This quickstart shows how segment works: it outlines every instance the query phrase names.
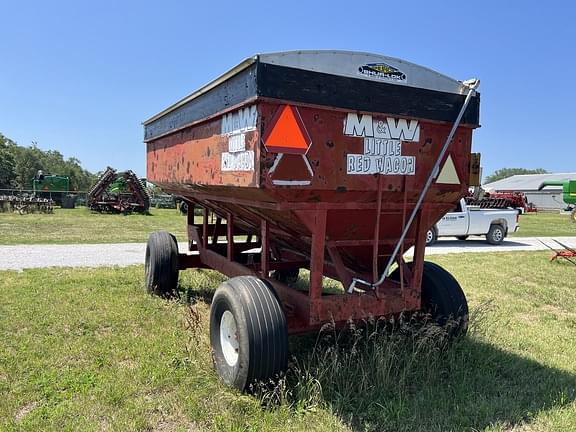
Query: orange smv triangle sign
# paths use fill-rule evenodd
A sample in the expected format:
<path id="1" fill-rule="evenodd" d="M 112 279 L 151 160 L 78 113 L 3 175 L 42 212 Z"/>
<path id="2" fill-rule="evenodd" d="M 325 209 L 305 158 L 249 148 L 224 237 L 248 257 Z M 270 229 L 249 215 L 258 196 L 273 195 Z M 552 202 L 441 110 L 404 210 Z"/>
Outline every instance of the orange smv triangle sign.
<path id="1" fill-rule="evenodd" d="M 300 154 L 305 154 L 311 143 L 311 139 L 296 108 L 289 105 L 284 105 L 278 112 L 272 122 L 272 126 L 267 132 L 264 137 L 264 141 L 267 151 L 275 153 Z"/>

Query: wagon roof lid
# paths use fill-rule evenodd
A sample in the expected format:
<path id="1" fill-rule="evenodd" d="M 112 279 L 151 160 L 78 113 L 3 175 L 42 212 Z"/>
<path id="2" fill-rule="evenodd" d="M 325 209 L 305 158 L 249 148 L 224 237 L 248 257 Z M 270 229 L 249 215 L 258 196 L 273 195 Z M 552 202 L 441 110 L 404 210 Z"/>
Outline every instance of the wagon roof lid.
<path id="1" fill-rule="evenodd" d="M 292 51 L 262 54 L 258 55 L 259 62 L 305 70 L 379 82 L 383 82 L 458 94 L 465 94 L 467 89 L 462 82 L 441 74 L 433 70 L 401 59 L 371 53 L 335 50 L 311 50 L 307 51 Z"/>
<path id="2" fill-rule="evenodd" d="M 461 82 L 428 68 L 400 59 L 371 53 L 337 50 L 300 50 L 258 54 L 244 60 L 236 66 L 209 83 L 142 123 L 146 125 L 154 121 L 207 92 L 244 70 L 256 62 L 273 65 L 370 81 L 432 90 L 456 94 L 464 94 L 468 88 Z"/>

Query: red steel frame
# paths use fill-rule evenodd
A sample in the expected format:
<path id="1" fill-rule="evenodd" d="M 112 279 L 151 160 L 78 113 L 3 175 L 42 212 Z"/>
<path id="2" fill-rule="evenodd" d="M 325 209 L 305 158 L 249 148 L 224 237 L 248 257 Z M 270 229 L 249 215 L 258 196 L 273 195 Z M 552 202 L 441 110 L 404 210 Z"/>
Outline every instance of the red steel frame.
<path id="1" fill-rule="evenodd" d="M 350 293 L 346 292 L 354 278 L 376 282 L 399 239 L 424 184 L 431 174 L 441 147 L 452 125 L 421 119 L 421 141 L 405 145 L 402 151 L 417 158 L 418 169 L 413 176 L 346 175 L 345 159 L 347 154 L 362 152 L 363 138 L 343 136 L 342 125 L 348 110 L 295 104 L 312 140 L 312 144 L 306 156 L 315 171 L 310 186 L 274 186 L 271 168 L 278 155 L 265 149 L 262 139 L 276 112 L 284 106 L 283 101 L 257 101 L 258 124 L 256 129 L 246 133 L 246 149 L 255 151 L 255 171 L 224 172 L 220 166 L 219 157 L 227 148 L 227 138 L 221 135 L 221 117 L 216 117 L 148 142 L 148 178 L 167 191 L 183 197 L 189 202 L 188 219 L 189 253 L 179 254 L 180 268 L 210 268 L 229 276 L 253 275 L 266 279 L 274 289 L 285 310 L 290 334 L 314 331 L 327 322 L 340 323 L 419 310 L 426 231 L 466 193 L 472 131 L 471 125 L 460 126 L 448 150 L 461 180 L 460 184 L 434 184 L 419 210 L 402 245 L 415 247 L 412 263 L 407 265 L 403 257 L 404 246 L 395 260 L 400 270 L 400 280 L 387 279 L 375 289 L 365 285 Z M 310 270 L 309 288 L 305 292 L 271 278 L 271 271 L 304 268 Z M 345 289 L 339 295 L 323 291 L 324 276 L 340 281 Z M 297 170 L 301 155 L 289 159 L 284 155 L 285 170 Z M 203 208 L 202 222 L 194 219 L 194 208 Z M 384 114 L 374 114 L 375 118 L 383 118 Z"/>
<path id="2" fill-rule="evenodd" d="M 401 276 L 400 281 L 388 279 L 375 290 L 360 291 L 349 294 L 328 294 L 323 291 L 323 276 L 339 280 L 346 290 L 353 276 L 342 261 L 335 246 L 343 246 L 339 241 L 326 241 L 326 219 L 328 210 L 325 205 L 304 204 L 305 212 L 309 215 L 311 235 L 310 260 L 289 249 L 272 252 L 277 248 L 270 234 L 270 222 L 264 218 L 260 219 L 260 231 L 258 237 L 235 226 L 234 214 L 219 215 L 204 202 L 195 204 L 203 209 L 202 223 L 194 221 L 194 206 L 189 206 L 188 215 L 189 253 L 179 255 L 180 269 L 195 268 L 211 268 L 229 276 L 252 275 L 265 279 L 271 284 L 282 303 L 287 319 L 290 334 L 309 332 L 319 328 L 326 322 L 342 323 L 351 320 L 358 320 L 420 309 L 420 287 L 422 278 L 428 211 L 433 204 L 424 204 L 415 221 L 416 233 L 413 265 L 408 266 L 400 253 L 397 261 Z M 272 270 L 305 268 L 310 270 L 309 291 L 300 291 L 269 276 Z M 346 240 L 346 246 L 361 245 L 364 240 Z M 363 275 L 375 280 L 380 276 L 375 270 L 372 275 Z M 253 253 L 245 253 L 256 249 L 261 250 Z M 225 236 L 226 242 L 218 241 Z"/>

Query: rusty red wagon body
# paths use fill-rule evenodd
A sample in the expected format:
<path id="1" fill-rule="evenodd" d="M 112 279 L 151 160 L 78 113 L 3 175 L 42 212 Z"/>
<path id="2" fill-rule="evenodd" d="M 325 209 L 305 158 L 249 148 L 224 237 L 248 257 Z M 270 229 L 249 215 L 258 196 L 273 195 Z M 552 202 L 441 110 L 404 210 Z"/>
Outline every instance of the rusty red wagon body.
<path id="1" fill-rule="evenodd" d="M 469 191 L 472 132 L 479 124 L 479 96 L 472 86 L 402 60 L 369 54 L 332 51 L 310 51 L 259 55 L 248 59 L 206 86 L 145 122 L 148 180 L 188 201 L 189 252 L 178 253 L 169 237 L 151 242 L 147 256 L 147 284 L 156 293 L 174 289 L 178 268 L 213 268 L 231 277 L 253 275 L 243 282 L 256 280 L 277 298 L 289 333 L 312 331 L 330 320 L 336 323 L 423 309 L 422 284 L 428 278 L 424 258 L 426 232 Z M 302 267 L 310 270 L 309 290 L 295 289 L 288 283 Z M 322 292 L 324 276 L 340 281 L 344 289 L 339 294 Z M 231 317 L 222 312 L 220 321 L 229 320 L 228 333 L 238 331 L 238 316 Z M 167 251 L 164 260 L 153 257 L 155 244 Z M 243 384 L 224 377 L 225 381 L 239 387 L 256 378 L 249 374 Z M 404 252 L 414 246 L 413 261 L 405 263 Z M 215 344 L 225 343 L 226 334 L 214 335 Z M 195 218 L 194 209 L 202 208 L 203 216 Z M 231 346 L 237 355 L 243 344 Z M 391 263 L 399 268 L 390 275 Z M 232 354 L 226 360 L 240 361 Z"/>

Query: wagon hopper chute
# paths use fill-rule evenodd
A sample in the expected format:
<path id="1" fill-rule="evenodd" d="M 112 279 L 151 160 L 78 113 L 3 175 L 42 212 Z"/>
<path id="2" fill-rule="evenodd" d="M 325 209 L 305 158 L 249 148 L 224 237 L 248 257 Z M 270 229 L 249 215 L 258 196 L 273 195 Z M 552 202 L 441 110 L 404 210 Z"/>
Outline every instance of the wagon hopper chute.
<path id="1" fill-rule="evenodd" d="M 287 334 L 314 331 L 330 320 L 336 323 L 421 310 L 430 311 L 441 324 L 450 316 L 457 319 L 457 334 L 466 330 L 467 304 L 457 280 L 439 266 L 424 261 L 426 232 L 469 191 L 472 132 L 479 124 L 479 97 L 476 79 L 464 83 L 403 60 L 371 54 L 336 51 L 301 51 L 256 55 L 144 123 L 147 158 L 147 178 L 167 192 L 184 198 L 188 203 L 189 253 L 179 253 L 174 237 L 165 232 L 152 233 L 146 254 L 146 283 L 148 290 L 165 295 L 176 288 L 178 271 L 187 268 L 213 268 L 233 278 L 218 287 L 211 306 L 211 341 L 219 374 L 225 382 L 242 389 L 253 382 L 273 377 L 287 365 Z M 310 270 L 309 291 L 294 290 L 290 285 L 302 267 Z M 332 295 L 323 291 L 323 276 L 342 282 L 342 293 Z M 413 260 L 407 263 L 402 256 L 411 246 L 415 247 Z M 195 218 L 195 208 L 204 215 Z"/>

